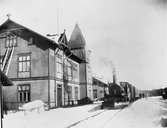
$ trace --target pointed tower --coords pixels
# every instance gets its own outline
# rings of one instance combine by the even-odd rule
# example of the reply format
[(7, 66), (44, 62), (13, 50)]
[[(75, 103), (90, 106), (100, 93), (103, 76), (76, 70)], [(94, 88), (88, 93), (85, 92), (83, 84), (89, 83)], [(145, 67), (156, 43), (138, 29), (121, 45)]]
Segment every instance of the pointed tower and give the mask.
[(80, 58), (84, 60), (86, 60), (85, 49), (86, 43), (82, 33), (78, 25), (79, 24), (76, 24), (70, 38), (69, 43), (70, 44), (68, 44), (71, 49), (75, 55), (76, 55)]
[(92, 76), (90, 62), (90, 50), (87, 50), (86, 47), (86, 42), (84, 37), (78, 24), (76, 24), (72, 33), (70, 39), (68, 43), (68, 45), (73, 53), (77, 56), (83, 60), (87, 61), (82, 63), (81, 63), (79, 67), (80, 72), (79, 77), (80, 75), (80, 95), (81, 99), (87, 97), (89, 97), (91, 99), (93, 98), (92, 83)]
[(71, 48), (81, 48), (85, 47), (86, 43), (80, 28), (79, 28), (78, 24), (76, 24), (70, 38), (69, 45)]

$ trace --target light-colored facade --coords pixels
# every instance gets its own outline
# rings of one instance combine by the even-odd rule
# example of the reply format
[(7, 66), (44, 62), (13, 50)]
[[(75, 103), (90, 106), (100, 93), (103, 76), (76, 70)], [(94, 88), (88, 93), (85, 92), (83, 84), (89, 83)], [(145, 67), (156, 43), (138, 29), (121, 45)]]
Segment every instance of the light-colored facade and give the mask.
[[(57, 52), (58, 46), (54, 41), (47, 38), (19, 24), (13, 21), (8, 19), (7, 21), (0, 26), (0, 36), (3, 38), (0, 38), (0, 51), (1, 65), (6, 65), (3, 71), (7, 72), (7, 76), (11, 79), (15, 86), (7, 87), (3, 87), (4, 95), (4, 100), (9, 110), (10, 109), (15, 109), (23, 103), (39, 99), (48, 104), (49, 107), (57, 107), (65, 105), (69, 102), (69, 104), (76, 103), (80, 99), (79, 78), (79, 62), (82, 61), (72, 54), (68, 57), (64, 54), (62, 60), (58, 59), (58, 55), (60, 57), (63, 52)], [(61, 69), (67, 69), (66, 76), (66, 83), (62, 77), (65, 70), (59, 74)], [(8, 55), (7, 59), (5, 64), (5, 55)], [(62, 63), (59, 66), (58, 62)], [(70, 89), (64, 89), (68, 87)]]
[(80, 86), (80, 98), (82, 99), (86, 97), (88, 97), (92, 100), (93, 100), (93, 96), (92, 81), (92, 74), (90, 62), (90, 58), (91, 52), (86, 47), (86, 42), (78, 25), (79, 24), (76, 24), (70, 38), (68, 45), (73, 53), (77, 56), (83, 60), (85, 60), (85, 62), (80, 63), (79, 66), (79, 70), (80, 74), (79, 72)]
[[(57, 103), (58, 106), (62, 104), (62, 105), (66, 105), (71, 104), (69, 105), (76, 104), (77, 102), (80, 98), (80, 94), (79, 77), (79, 64), (66, 56), (62, 51), (58, 51), (56, 55), (56, 81), (57, 87), (58, 87), (56, 92), (59, 97), (57, 98), (59, 99)], [(64, 97), (61, 97), (61, 93), (65, 94), (63, 95), (62, 96)]]

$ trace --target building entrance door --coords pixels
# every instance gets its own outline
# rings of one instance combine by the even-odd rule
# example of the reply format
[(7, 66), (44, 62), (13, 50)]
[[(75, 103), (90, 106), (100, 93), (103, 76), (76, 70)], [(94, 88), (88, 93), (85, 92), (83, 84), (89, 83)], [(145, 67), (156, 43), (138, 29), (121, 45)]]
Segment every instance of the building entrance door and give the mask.
[(57, 87), (57, 106), (60, 107), (62, 106), (62, 85), (58, 84)]

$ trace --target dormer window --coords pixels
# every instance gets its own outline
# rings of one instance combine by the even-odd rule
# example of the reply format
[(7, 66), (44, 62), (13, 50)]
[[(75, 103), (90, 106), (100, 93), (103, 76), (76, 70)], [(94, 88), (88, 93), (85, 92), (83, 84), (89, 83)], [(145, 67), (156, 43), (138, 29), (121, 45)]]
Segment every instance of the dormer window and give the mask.
[(8, 35), (6, 38), (6, 43), (5, 47), (7, 48), (12, 47), (16, 47), (17, 45), (17, 37), (14, 35)]

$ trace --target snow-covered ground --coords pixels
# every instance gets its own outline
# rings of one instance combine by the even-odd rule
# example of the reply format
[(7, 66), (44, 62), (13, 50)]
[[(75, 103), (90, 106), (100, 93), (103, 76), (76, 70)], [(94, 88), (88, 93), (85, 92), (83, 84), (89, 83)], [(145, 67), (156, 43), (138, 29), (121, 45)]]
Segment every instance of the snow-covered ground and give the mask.
[(166, 115), (166, 119), (165, 122), (167, 125), (167, 101), (162, 99), (161, 97), (151, 97), (147, 98), (141, 99), (135, 102), (126, 108), (121, 110), (117, 110), (117, 112), (113, 114), (113, 110), (109, 110), (104, 112), (97, 116), (93, 118), (89, 118), (89, 119), (84, 121), (80, 123), (74, 127), (73, 128), (116, 128), (162, 128), (161, 123), (161, 118)]
[(108, 109), (101, 110), (100, 107), (100, 103), (81, 106), (77, 107), (65, 108), (61, 108), (53, 109), (49, 111), (45, 111), (40, 113), (36, 112), (30, 112), (26, 115), (25, 116), (23, 112), (12, 113), (5, 116), (4, 121), (4, 128), (10, 128), (14, 127), (19, 128), (70, 128), (123, 128), (158, 128), (162, 127), (160, 123), (161, 118), (164, 117), (166, 123), (167, 121), (167, 100), (163, 100), (159, 97), (151, 97), (147, 98), (144, 98), (139, 100), (135, 102), (129, 106), (123, 109), (117, 108), (119, 109), (112, 109), (106, 110)]
[(159, 99), (161, 99), (158, 97), (149, 97), (151, 98), (147, 98), (141, 99), (133, 103), (132, 105), (125, 109), (117, 115), (106, 124), (105, 124), (104, 128), (111, 128), (111, 126), (113, 126), (117, 128), (156, 128), (161, 127), (160, 122), (161, 115), (159, 114), (161, 107), (161, 103)]
[(83, 120), (90, 118), (91, 116), (95, 116), (105, 111), (100, 109), (100, 104), (90, 104), (92, 105), (87, 105), (75, 107), (67, 108), (61, 108), (53, 109), (49, 111), (46, 111), (39, 113), (36, 111), (30, 112), (25, 115), (24, 116), (24, 112), (11, 113), (4, 117), (3, 124), (4, 124), (4, 128), (10, 128), (14, 127), (19, 128), (56, 128), (63, 128), (72, 126), (78, 123)]

